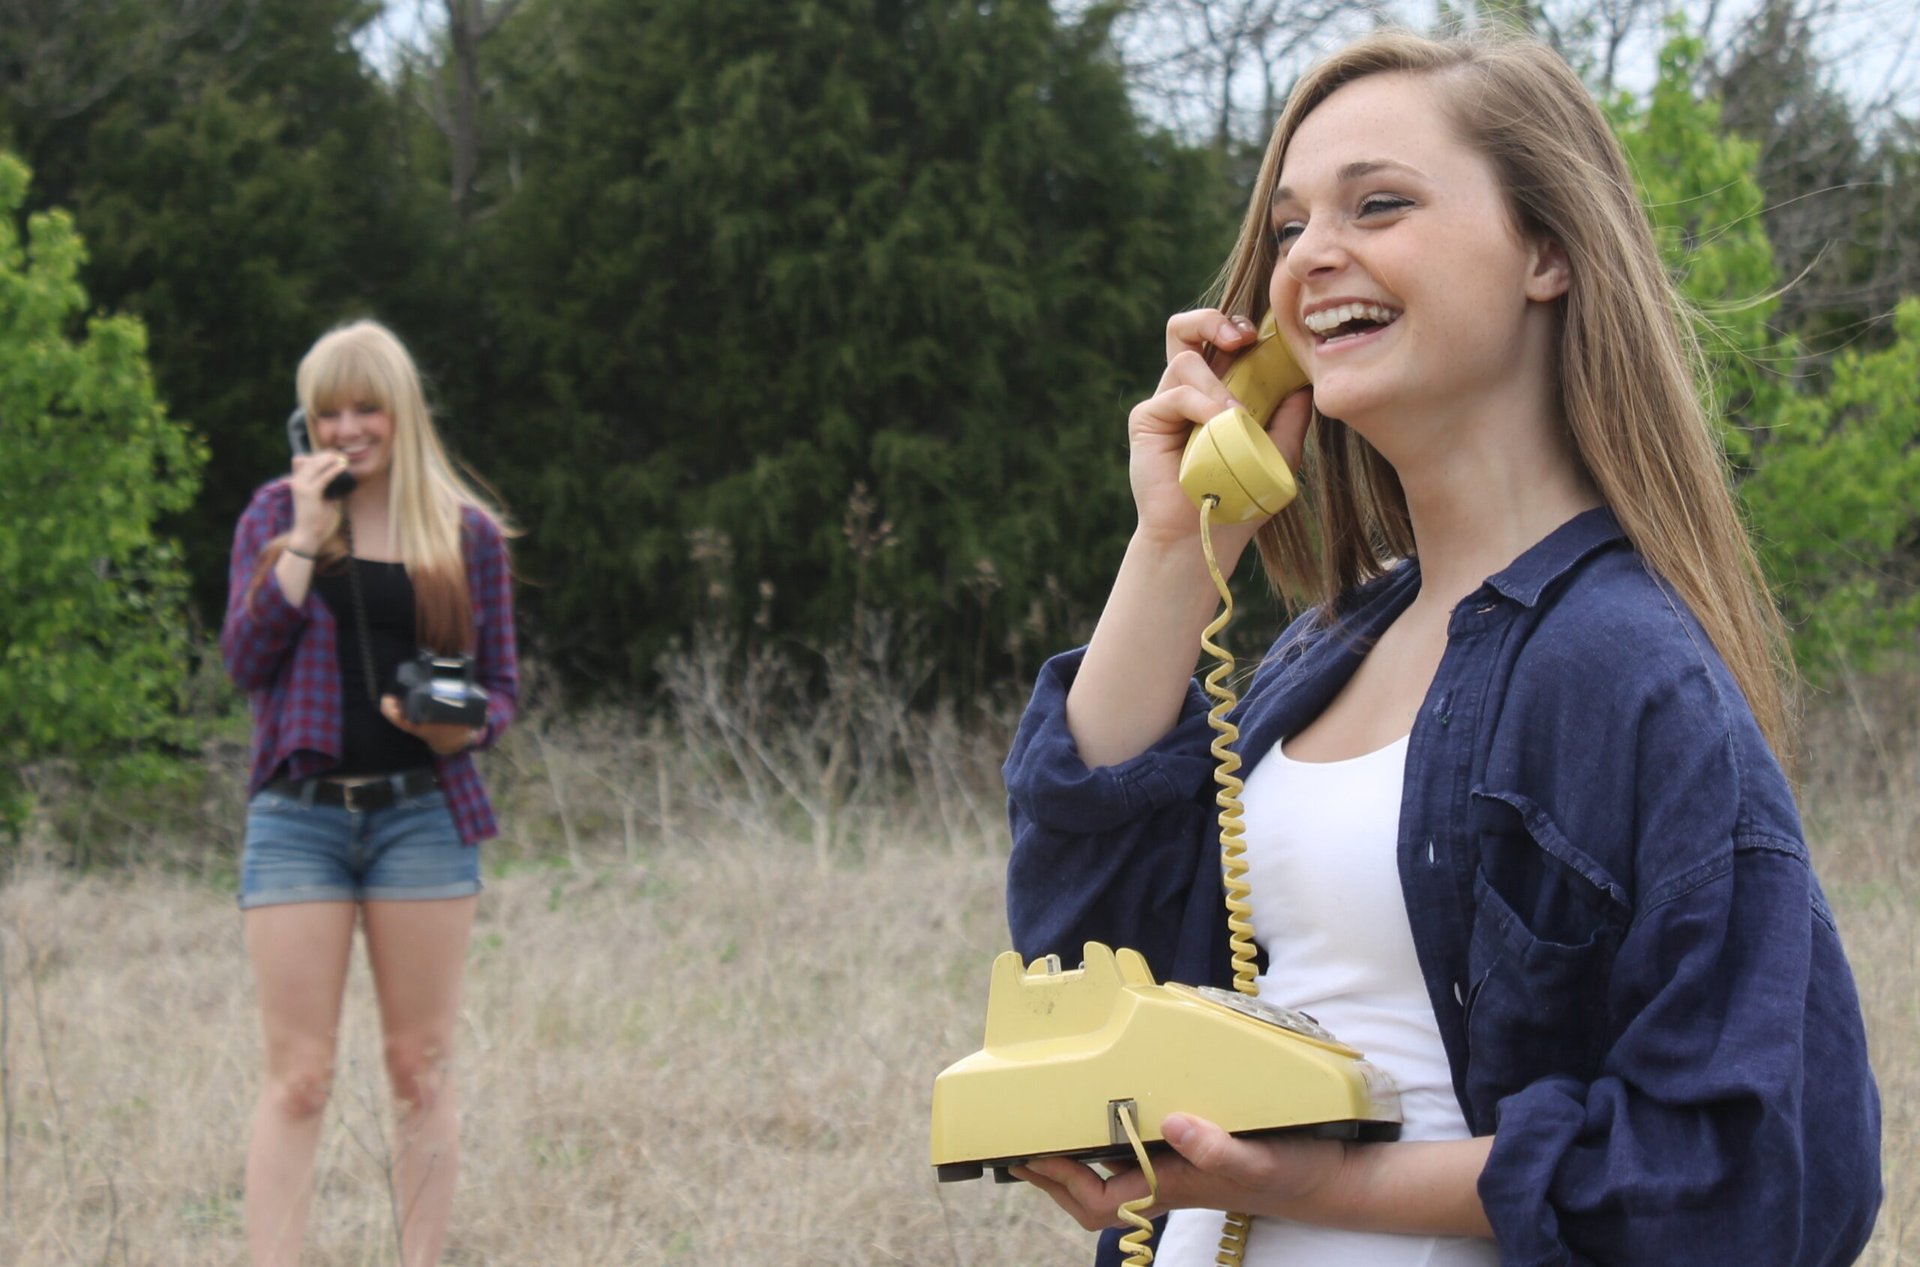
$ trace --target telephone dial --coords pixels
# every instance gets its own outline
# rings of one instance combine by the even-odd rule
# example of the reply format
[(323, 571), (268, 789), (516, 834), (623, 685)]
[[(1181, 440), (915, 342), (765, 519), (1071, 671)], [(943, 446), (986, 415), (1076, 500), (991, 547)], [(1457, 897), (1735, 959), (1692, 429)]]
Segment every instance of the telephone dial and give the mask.
[[(1401, 1120), (1398, 1093), (1384, 1073), (1307, 1016), (1258, 998), (1237, 769), (1230, 652), (1212, 640), (1232, 615), (1232, 596), (1211, 549), (1211, 523), (1247, 523), (1278, 513), (1298, 492), (1292, 473), (1263, 428), (1282, 399), (1308, 383), (1267, 313), (1252, 344), (1222, 374), (1222, 383), (1245, 407), (1228, 408), (1194, 430), (1183, 451), (1179, 482), (1201, 511), (1201, 542), (1223, 608), (1200, 640), (1218, 662), (1208, 675), (1222, 858), (1235, 990), (1156, 982), (1139, 952), (1088, 941), (1079, 968), (1066, 970), (1055, 955), (1024, 965), (1018, 952), (1003, 952), (992, 967), (983, 1049), (939, 1073), (933, 1090), (931, 1156), (939, 1181), (973, 1180), (990, 1168), (998, 1182), (1013, 1182), (1009, 1169), (1040, 1157), (1065, 1156), (1091, 1162), (1134, 1155), (1148, 1180), (1149, 1196), (1123, 1206), (1120, 1215), (1137, 1229), (1120, 1242), (1133, 1265), (1152, 1261), (1144, 1210), (1154, 1199), (1155, 1183), (1147, 1144), (1163, 1141), (1162, 1119), (1173, 1111), (1196, 1114), (1239, 1136), (1295, 1132), (1365, 1141), (1397, 1139)], [(1237, 1265), (1246, 1242), (1248, 1216), (1229, 1213), (1218, 1262)]]

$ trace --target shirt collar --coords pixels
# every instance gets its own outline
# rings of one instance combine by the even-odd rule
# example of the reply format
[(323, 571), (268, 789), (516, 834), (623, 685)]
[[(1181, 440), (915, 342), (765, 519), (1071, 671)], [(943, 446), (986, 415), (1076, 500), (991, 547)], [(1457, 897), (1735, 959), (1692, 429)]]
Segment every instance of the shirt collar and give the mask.
[(1505, 569), (1488, 579), (1486, 585), (1508, 598), (1526, 607), (1534, 606), (1545, 589), (1590, 555), (1626, 537), (1610, 507), (1600, 506), (1583, 512), (1566, 522), (1521, 555)]

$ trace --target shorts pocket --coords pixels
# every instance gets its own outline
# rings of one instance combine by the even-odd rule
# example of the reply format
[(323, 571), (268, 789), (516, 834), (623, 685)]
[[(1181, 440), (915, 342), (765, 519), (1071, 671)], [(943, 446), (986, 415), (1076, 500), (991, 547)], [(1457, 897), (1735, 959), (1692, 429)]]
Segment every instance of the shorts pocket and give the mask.
[(437, 786), (426, 791), (396, 800), (393, 806), (395, 810), (404, 812), (427, 810), (444, 807), (447, 803), (444, 789)]
[(313, 808), (298, 797), (269, 789), (262, 789), (249, 800), (247, 807), (249, 814), (308, 814)]

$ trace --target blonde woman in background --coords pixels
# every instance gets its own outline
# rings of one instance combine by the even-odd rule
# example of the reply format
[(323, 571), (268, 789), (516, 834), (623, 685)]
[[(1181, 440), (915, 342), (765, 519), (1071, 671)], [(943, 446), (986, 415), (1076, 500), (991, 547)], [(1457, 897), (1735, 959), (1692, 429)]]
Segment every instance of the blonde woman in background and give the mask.
[[(1406, 1123), (1396, 1143), (1241, 1139), (1177, 1111), (1165, 1118), (1157, 1267), (1212, 1263), (1227, 1209), (1253, 1214), (1246, 1263), (1424, 1267), (1490, 1264), (1848, 1263), (1865, 1246), (1880, 1198), (1879, 1105), (1852, 978), (1810, 861), (1787, 774), (1789, 677), (1781, 628), (1731, 499), (1723, 460), (1695, 393), (1695, 351), (1620, 149), (1576, 75), (1542, 44), (1504, 37), (1438, 42), (1392, 30), (1365, 37), (1302, 77), (1279, 120), (1216, 305), (1171, 318), (1161, 383), (1128, 420), (1137, 525), (1090, 645), (1046, 665), (1005, 767), (1014, 827), (1009, 923), (1022, 955), (1078, 961), (1085, 940), (1137, 947), (1162, 978), (1224, 987), (1230, 974), (1206, 698), (1192, 679), (1197, 640), (1218, 602), (1177, 467), (1189, 430), (1232, 403), (1218, 376), (1268, 310), (1311, 381), (1268, 424), (1305, 491), (1256, 535), (1271, 577), (1310, 605), (1262, 662), (1237, 708), (1260, 994), (1311, 1014), (1395, 1078)], [(1144, 1176), (1049, 1158), (1016, 1169), (1091, 1229), (1112, 1227), (1119, 1203), (1146, 1195)], [(1222, 526), (1211, 535), (1228, 575), (1255, 530)]]
[[(362, 923), (381, 1020), (386, 1071), (402, 1111), (392, 1175), (406, 1267), (433, 1265), (441, 1253), (458, 1167), (458, 1117), (451, 1062), (462, 966), (481, 885), (477, 845), (497, 828), (471, 753), (497, 740), (515, 714), (518, 676), (506, 522), (455, 472), (434, 429), (415, 365), (397, 337), (377, 323), (362, 321), (326, 333), (300, 362), (295, 385), (311, 429), (312, 452), (293, 456), (291, 473), (259, 488), (237, 525), (221, 644), (227, 672), (249, 695), (255, 725), (240, 896), (265, 1036), (266, 1079), (254, 1113), (246, 1170), (246, 1223), (255, 1267), (296, 1264), (311, 1203), (315, 1154), (334, 1067), (336, 1037), (355, 924)], [(420, 650), (469, 656), (488, 701), (483, 725), (409, 722), (396, 693), (394, 672)], [(353, 478), (344, 498), (326, 495), (344, 472)]]

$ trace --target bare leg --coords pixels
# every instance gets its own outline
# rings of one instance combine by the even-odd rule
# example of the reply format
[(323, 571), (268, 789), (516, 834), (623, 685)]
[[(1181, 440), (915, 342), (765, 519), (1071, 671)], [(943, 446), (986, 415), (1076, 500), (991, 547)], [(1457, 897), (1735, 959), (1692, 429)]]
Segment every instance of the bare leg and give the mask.
[(254, 1113), (245, 1174), (245, 1215), (253, 1267), (291, 1267), (298, 1262), (312, 1197), (313, 1163), (331, 1082), (335, 1045), (357, 907), (347, 902), (314, 902), (259, 907), (244, 912), (246, 941), (253, 966), (265, 1040), (266, 1080)]
[(478, 898), (464, 898), (422, 901), (369, 901), (365, 906), (367, 945), (382, 1020), (388, 1076), (402, 1117), (396, 1142), (393, 1181), (401, 1236), (403, 1267), (434, 1267), (444, 1242), (458, 1168), (458, 1115), (451, 1060), (463, 964)]

